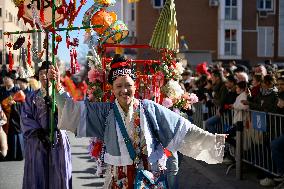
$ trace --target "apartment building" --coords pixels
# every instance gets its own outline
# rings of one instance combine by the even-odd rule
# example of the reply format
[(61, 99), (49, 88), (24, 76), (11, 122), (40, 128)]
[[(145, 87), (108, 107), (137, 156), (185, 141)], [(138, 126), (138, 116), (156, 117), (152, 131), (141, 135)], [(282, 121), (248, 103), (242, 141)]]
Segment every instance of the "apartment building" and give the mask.
[[(175, 0), (179, 35), (183, 35), (188, 42), (190, 51), (205, 51), (211, 53), (213, 60), (223, 60), (221, 61), (235, 60), (252, 64), (261, 63), (268, 59), (274, 62), (284, 62), (284, 0), (193, 0)], [(140, 0), (136, 6), (136, 31), (137, 43), (142, 44), (148, 44), (162, 8), (164, 4), (165, 0)], [(147, 57), (153, 54), (142, 54)]]

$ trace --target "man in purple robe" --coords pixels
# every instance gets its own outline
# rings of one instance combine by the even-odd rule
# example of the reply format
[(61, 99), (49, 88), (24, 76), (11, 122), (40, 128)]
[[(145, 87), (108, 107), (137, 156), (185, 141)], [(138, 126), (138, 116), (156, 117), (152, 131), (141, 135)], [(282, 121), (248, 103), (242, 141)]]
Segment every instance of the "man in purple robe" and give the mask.
[(55, 123), (56, 127), (54, 133), (54, 141), (50, 142), (49, 138), (48, 117), (47, 106), (45, 102), (47, 98), (47, 93), (45, 87), (47, 84), (47, 78), (46, 71), (51, 62), (43, 62), (38, 72), (39, 79), (42, 87), (28, 95), (25, 102), (22, 107), (21, 115), (22, 123), (22, 130), (24, 135), (25, 145), (25, 162), (23, 184), (23, 189), (68, 189), (72, 188), (72, 176), (71, 153), (68, 137), (65, 131), (57, 129), (57, 112), (55, 115)]

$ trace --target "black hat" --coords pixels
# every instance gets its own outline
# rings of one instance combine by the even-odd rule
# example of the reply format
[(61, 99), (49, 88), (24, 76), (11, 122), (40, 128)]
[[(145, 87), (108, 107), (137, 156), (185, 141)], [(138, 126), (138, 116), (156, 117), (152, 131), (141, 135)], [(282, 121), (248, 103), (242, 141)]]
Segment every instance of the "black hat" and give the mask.
[(17, 78), (17, 81), (22, 81), (20, 82), (28, 83), (28, 82), (27, 78)]
[(49, 68), (49, 66), (51, 66), (52, 65), (50, 61), (45, 61), (43, 62), (42, 63), (42, 64), (40, 68), (38, 70), (38, 74), (41, 70), (45, 70)]
[(110, 65), (111, 69), (108, 76), (108, 82), (111, 84), (113, 84), (113, 82), (117, 77), (121, 76), (128, 75), (134, 80), (136, 79), (135, 72), (134, 74), (134, 69), (132, 67), (127, 61), (124, 56), (123, 56), (119, 54), (115, 54), (115, 55)]
[(248, 68), (246, 66), (242, 65), (237, 65), (237, 67), (234, 71), (234, 73), (239, 72), (246, 72), (247, 73), (248, 72)]
[(236, 78), (232, 75), (230, 75), (226, 77), (226, 80), (230, 82), (235, 83), (237, 82)]
[(7, 72), (4, 76), (4, 77), (8, 77), (12, 79), (13, 80), (17, 78), (16, 73), (17, 72), (13, 70), (9, 72)]

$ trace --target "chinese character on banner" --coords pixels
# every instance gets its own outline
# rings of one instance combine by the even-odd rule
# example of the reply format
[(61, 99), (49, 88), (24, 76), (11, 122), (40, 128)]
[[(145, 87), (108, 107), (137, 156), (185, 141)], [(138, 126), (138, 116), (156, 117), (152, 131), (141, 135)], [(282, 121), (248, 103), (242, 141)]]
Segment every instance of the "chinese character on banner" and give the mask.
[(252, 118), (253, 128), (259, 131), (266, 132), (267, 130), (266, 114), (265, 112), (260, 112), (252, 111)]

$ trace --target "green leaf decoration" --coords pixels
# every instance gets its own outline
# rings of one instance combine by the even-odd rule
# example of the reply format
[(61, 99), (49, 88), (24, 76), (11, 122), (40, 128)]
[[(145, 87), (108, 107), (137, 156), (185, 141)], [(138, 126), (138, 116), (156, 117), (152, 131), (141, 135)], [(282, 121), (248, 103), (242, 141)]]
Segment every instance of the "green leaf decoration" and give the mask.
[(178, 33), (177, 26), (176, 13), (174, 0), (166, 0), (166, 2), (161, 13), (151, 38), (149, 45), (153, 48), (158, 50), (162, 49), (166, 49), (177, 52), (179, 48), (178, 45)]

